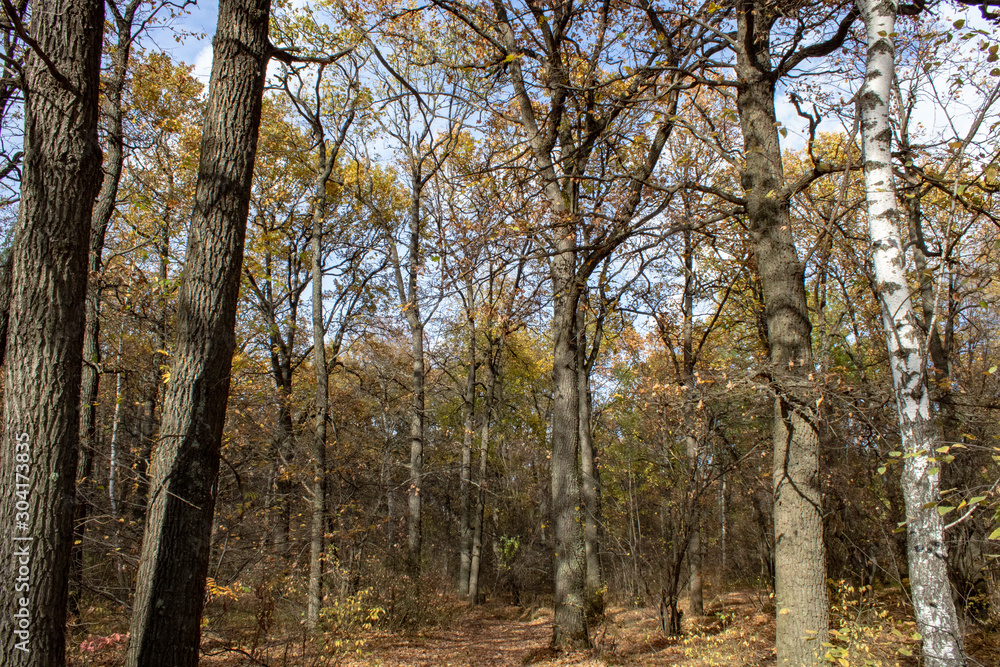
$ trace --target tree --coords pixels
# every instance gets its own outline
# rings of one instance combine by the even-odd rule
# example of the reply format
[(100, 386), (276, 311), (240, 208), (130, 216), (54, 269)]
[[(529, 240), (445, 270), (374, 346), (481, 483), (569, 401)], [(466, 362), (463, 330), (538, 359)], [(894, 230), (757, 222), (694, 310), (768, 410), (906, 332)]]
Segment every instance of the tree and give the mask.
[[(777, 664), (802, 665), (817, 663), (828, 632), (828, 611), (819, 466), (819, 437), (810, 322), (802, 264), (799, 259), (789, 212), (789, 199), (801, 184), (785, 182), (774, 98), (777, 84), (807, 59), (828, 55), (841, 45), (858, 13), (837, 3), (818, 12), (793, 11), (789, 18), (780, 3), (739, 0), (735, 4), (736, 33), (725, 38), (735, 53), (736, 103), (744, 144), (745, 166), (741, 175), (749, 232), (761, 284), (770, 357), (768, 372), (774, 388), (773, 465), (775, 554), (775, 592), (777, 612)], [(826, 29), (826, 39), (802, 46), (805, 35)], [(790, 37), (780, 41), (775, 53), (771, 43), (787, 23)], [(824, 171), (817, 166), (813, 179)]]
[(250, 222), (244, 268), (248, 296), (261, 321), (263, 338), (276, 393), (277, 413), (270, 441), (271, 479), (269, 493), (274, 515), (272, 542), (279, 555), (286, 555), (290, 549), (291, 515), (296, 484), (294, 469), (297, 418), (293, 395), (295, 372), (308, 356), (300, 330), (300, 308), (310, 280), (311, 269), (307, 261), (311, 232), (302, 222), (302, 206), (309, 197), (310, 165), (301, 159), (308, 151), (308, 135), (291, 123), (289, 101), (279, 96), (265, 97), (258, 154), (259, 163), (255, 170)]
[[(425, 190), (459, 143), (461, 126), (472, 109), (459, 98), (457, 84), (442, 67), (420, 69), (416, 64), (417, 57), (426, 56), (410, 44), (411, 53), (402, 47), (397, 66), (420, 90), (395, 78), (399, 74), (382, 73), (386, 97), (379, 107), (388, 114), (377, 116), (384, 133), (392, 140), (405, 173), (403, 180), (409, 190), (408, 225), (402, 244), (397, 241), (396, 232), (383, 220), (386, 253), (395, 283), (396, 294), (411, 336), (412, 364), (412, 406), (410, 426), (410, 460), (409, 464), (407, 565), (411, 576), (420, 574), (422, 546), (422, 496), (426, 408), (425, 329), (428, 315), (423, 313), (421, 274), (425, 271), (428, 218), (425, 200)], [(414, 27), (414, 17), (406, 17), (405, 21)], [(405, 255), (401, 258), (398, 246), (405, 248)]]
[[(490, 13), (453, 0), (436, 0), (438, 4), (466, 24), (475, 36), (481, 67), (496, 69), (500, 99), (489, 102), (511, 134), (524, 145), (526, 178), (533, 179), (545, 202), (531, 231), (548, 262), (553, 308), (553, 390), (551, 478), (554, 515), (555, 609), (554, 646), (590, 646), (586, 617), (586, 563), (584, 523), (581, 519), (580, 424), (580, 387), (577, 326), (580, 297), (592, 273), (629, 238), (638, 234), (662, 235), (666, 232), (653, 223), (676, 189), (657, 184), (661, 192), (651, 204), (662, 149), (675, 126), (675, 114), (682, 87), (682, 61), (701, 59), (702, 27), (685, 19), (666, 27), (651, 7), (619, 7), (608, 4), (495, 2)], [(626, 34), (643, 36), (623, 41)]]
[[(106, 126), (106, 153), (103, 169), (104, 173), (93, 214), (89, 241), (88, 272), (90, 282), (85, 304), (84, 361), (80, 403), (80, 432), (82, 437), (78, 476), (83, 481), (92, 477), (98, 438), (97, 419), (97, 401), (99, 392), (101, 356), (100, 343), (100, 295), (104, 245), (109, 224), (116, 209), (118, 191), (125, 160), (124, 115), (123, 98), (132, 47), (138, 35), (135, 29), (136, 14), (140, 6), (140, 0), (131, 0), (122, 7), (112, 1), (107, 3), (114, 20), (116, 43), (112, 52), (109, 76), (105, 79), (103, 92), (108, 101), (105, 106)], [(82, 497), (77, 503), (74, 521), (74, 587), (70, 599), (70, 611), (78, 614), (83, 545), (87, 514), (86, 500)], [(156, 12), (156, 8), (142, 23), (143, 28)]]
[[(312, 506), (309, 589), (306, 623), (312, 630), (318, 621), (321, 604), (326, 522), (326, 502), (327, 498), (326, 475), (327, 426), (329, 421), (329, 364), (326, 346), (327, 322), (324, 312), (324, 281), (328, 251), (324, 239), (330, 208), (330, 188), (335, 183), (338, 158), (356, 115), (355, 107), (359, 93), (358, 71), (355, 65), (344, 69), (344, 106), (337, 110), (335, 101), (330, 99), (329, 82), (323, 79), (327, 63), (320, 63), (310, 86), (304, 86), (303, 71), (284, 72), (282, 84), (297, 112), (307, 122), (316, 154), (311, 198), (309, 203), (311, 263), (310, 279), (312, 286), (311, 305), (313, 366), (316, 380), (315, 413), (312, 454), (314, 470), (311, 488)], [(339, 124), (332, 137), (323, 121), (324, 117), (337, 116)], [(349, 320), (359, 299), (360, 289), (350, 303), (345, 319)], [(344, 321), (331, 359), (335, 364), (346, 321)], [(294, 91), (290, 83), (293, 78), (299, 83)], [(306, 93), (305, 88), (312, 88), (311, 93)], [(328, 106), (338, 113), (331, 113)]]
[(151, 487), (147, 524), (143, 543), (127, 659), (129, 667), (198, 664), (200, 627), (214, 507), (214, 487), (220, 462), (220, 450), (235, 339), (234, 330), (253, 168), (260, 122), (264, 79), (271, 48), (268, 39), (270, 0), (223, 0), (220, 5), (208, 102), (204, 123), (197, 188), (178, 306), (176, 349), (171, 367), (157, 450), (151, 468)]
[(897, 6), (893, 0), (863, 0), (859, 3), (868, 36), (865, 81), (859, 97), (868, 224), (876, 294), (879, 301), (893, 382), (904, 459), (902, 483), (906, 509), (907, 550), (911, 596), (919, 631), (922, 636), (924, 661), (929, 667), (956, 667), (966, 664), (961, 633), (953, 601), (947, 569), (947, 552), (942, 515), (937, 507), (940, 496), (939, 471), (931, 460), (941, 443), (931, 414), (923, 339), (912, 304), (902, 241), (898, 229), (902, 214), (896, 198), (891, 153), (890, 99), (895, 72), (894, 41)]
[[(4, 367), (4, 428), (0, 448), (5, 467), (0, 476), (0, 514), (3, 518), (0, 564), (7, 582), (0, 604), (5, 621), (0, 647), (12, 664), (37, 666), (65, 664), (65, 628), (79, 430), (79, 406), (84, 318), (79, 304), (85, 299), (88, 240), (94, 199), (99, 186), (101, 152), (97, 136), (100, 60), (104, 5), (100, 0), (39, 0), (32, 8), (29, 40), (31, 47), (24, 67), (25, 121), (23, 174), (19, 217), (11, 252), (9, 324)], [(7, 16), (23, 32), (18, 16)]]

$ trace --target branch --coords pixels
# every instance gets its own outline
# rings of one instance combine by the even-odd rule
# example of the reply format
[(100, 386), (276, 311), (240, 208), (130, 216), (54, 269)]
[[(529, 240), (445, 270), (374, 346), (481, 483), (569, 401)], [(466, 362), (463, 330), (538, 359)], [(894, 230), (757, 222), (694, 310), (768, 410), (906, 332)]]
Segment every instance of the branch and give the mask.
[(805, 47), (786, 58), (771, 74), (771, 78), (776, 81), (788, 73), (806, 59), (825, 56), (842, 46), (854, 22), (861, 15), (855, 6), (848, 13), (841, 22), (836, 33), (828, 40)]
[(341, 58), (354, 51), (355, 47), (352, 46), (337, 52), (332, 55), (322, 57), (318, 56), (303, 56), (295, 55), (295, 51), (300, 50), (291, 48), (285, 49), (272, 45), (269, 45), (270, 50), (269, 57), (289, 65), (296, 63), (327, 64), (332, 64)]
[(64, 75), (60, 72), (56, 66), (43, 51), (38, 43), (30, 37), (10, 0), (2, 0), (4, 10), (8, 17), (11, 21), (17, 34), (38, 56), (43, 61), (53, 77), (62, 85), (79, 96), (79, 92)]

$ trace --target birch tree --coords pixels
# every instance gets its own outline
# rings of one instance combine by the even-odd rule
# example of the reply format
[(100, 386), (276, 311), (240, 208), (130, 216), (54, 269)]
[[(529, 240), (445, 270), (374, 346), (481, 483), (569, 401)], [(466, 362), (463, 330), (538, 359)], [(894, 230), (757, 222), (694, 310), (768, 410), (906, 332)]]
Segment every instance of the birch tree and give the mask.
[(939, 473), (931, 458), (940, 443), (932, 417), (927, 383), (924, 343), (913, 308), (899, 227), (901, 215), (893, 184), (889, 101), (895, 68), (894, 25), (898, 7), (893, 0), (860, 0), (858, 4), (867, 32), (866, 76), (859, 99), (865, 184), (872, 263), (890, 363), (904, 459), (902, 485), (906, 509), (907, 555), (912, 602), (919, 631), (923, 638), (923, 657), (927, 667), (954, 667), (965, 664), (961, 633), (949, 585), (943, 516), (936, 510), (939, 497)]

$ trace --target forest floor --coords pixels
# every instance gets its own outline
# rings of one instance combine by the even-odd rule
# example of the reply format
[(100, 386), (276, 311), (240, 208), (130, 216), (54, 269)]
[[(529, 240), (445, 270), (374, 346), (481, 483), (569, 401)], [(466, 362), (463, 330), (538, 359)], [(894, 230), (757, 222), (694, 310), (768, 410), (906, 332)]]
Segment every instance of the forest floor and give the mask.
[[(667, 666), (688, 667), (766, 667), (775, 663), (775, 628), (773, 603), (764, 595), (749, 591), (717, 596), (707, 604), (706, 615), (694, 620), (686, 613), (680, 637), (666, 637), (660, 630), (656, 608), (610, 608), (602, 621), (590, 629), (594, 648), (587, 651), (555, 651), (549, 647), (552, 630), (552, 610), (547, 608), (492, 605), (470, 608), (452, 598), (441, 597), (438, 611), (442, 620), (435, 625), (400, 633), (369, 629), (346, 636), (331, 636), (323, 642), (303, 642), (301, 637), (269, 635), (264, 641), (233, 641), (236, 636), (205, 627), (201, 664), (207, 667), (547, 667)], [(919, 648), (913, 622), (908, 620), (900, 596), (846, 596), (833, 600), (831, 643), (827, 648), (827, 661), (836, 667), (916, 667)], [(967, 639), (972, 664), (995, 666), (1000, 660), (1000, 633), (978, 630), (971, 632)], [(86, 652), (68, 665), (121, 665), (123, 644), (108, 651)]]

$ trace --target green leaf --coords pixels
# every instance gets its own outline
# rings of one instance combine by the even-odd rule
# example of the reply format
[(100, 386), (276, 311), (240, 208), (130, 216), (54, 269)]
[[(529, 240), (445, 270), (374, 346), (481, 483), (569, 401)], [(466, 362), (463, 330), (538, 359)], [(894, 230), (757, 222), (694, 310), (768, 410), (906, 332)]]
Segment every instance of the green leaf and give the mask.
[(960, 29), (965, 26), (965, 21), (964, 19), (960, 19), (955, 21), (953, 25), (955, 29)]
[(991, 540), (1000, 539), (1000, 528), (998, 528), (992, 532), (989, 536), (990, 537), (987, 538)]
[(932, 467), (927, 470), (927, 475), (935, 475), (939, 473), (940, 469), (937, 467)]
[(942, 516), (944, 516), (957, 508), (954, 506), (940, 506), (936, 509), (938, 509), (938, 513)]
[(878, 472), (880, 475), (885, 474), (886, 470), (886, 466), (883, 465), (878, 468)]

